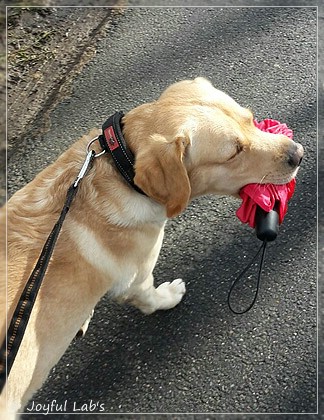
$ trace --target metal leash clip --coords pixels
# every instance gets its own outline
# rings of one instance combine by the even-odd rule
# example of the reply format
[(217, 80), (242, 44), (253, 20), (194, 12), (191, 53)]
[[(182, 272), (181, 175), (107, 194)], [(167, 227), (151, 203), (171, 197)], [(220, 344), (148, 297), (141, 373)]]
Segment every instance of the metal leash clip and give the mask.
[(95, 156), (95, 152), (96, 151), (92, 150), (88, 152), (86, 158), (80, 171), (73, 185), (76, 188), (78, 185), (81, 179), (83, 179), (87, 172)]
[(101, 152), (96, 154), (94, 150), (90, 150), (90, 146), (96, 141), (100, 138), (98, 136), (94, 138), (88, 143), (86, 150), (87, 154), (85, 160), (81, 169), (73, 185), (76, 189), (81, 179), (85, 178), (84, 177), (87, 173), (94, 158), (96, 158), (104, 154), (106, 150), (101, 151)]

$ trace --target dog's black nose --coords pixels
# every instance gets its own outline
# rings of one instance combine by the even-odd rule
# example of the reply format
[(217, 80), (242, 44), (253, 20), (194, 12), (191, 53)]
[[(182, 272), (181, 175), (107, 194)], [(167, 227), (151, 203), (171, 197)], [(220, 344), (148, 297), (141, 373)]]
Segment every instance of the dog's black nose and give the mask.
[(292, 149), (292, 150), (289, 151), (288, 156), (288, 164), (293, 167), (298, 167), (301, 163), (304, 154), (304, 150), (302, 145), (298, 143), (295, 143)]

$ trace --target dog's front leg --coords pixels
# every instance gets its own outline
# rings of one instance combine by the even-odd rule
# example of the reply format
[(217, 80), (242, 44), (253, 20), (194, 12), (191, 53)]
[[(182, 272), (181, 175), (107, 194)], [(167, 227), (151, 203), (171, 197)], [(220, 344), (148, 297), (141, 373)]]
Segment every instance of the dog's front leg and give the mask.
[(153, 274), (150, 274), (144, 282), (133, 286), (134, 288), (131, 292), (129, 300), (131, 304), (139, 309), (146, 314), (150, 314), (158, 310), (166, 310), (175, 307), (181, 300), (186, 291), (185, 284), (182, 279), (176, 279), (171, 282), (165, 282), (156, 288), (154, 286), (154, 281)]

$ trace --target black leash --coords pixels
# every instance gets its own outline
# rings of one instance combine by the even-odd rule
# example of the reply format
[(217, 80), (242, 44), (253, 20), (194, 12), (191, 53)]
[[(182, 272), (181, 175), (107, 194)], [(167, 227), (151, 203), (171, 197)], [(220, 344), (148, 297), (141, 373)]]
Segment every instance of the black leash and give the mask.
[(92, 164), (94, 158), (98, 156), (93, 150), (88, 151), (86, 158), (79, 174), (73, 184), (69, 187), (64, 205), (58, 220), (54, 226), (46, 241), (38, 260), (27, 282), (18, 302), (7, 331), (7, 334), (0, 349), (0, 393), (2, 392), (17, 354), (27, 326), (35, 301), (43, 279), (64, 221), (79, 187), (79, 183), (86, 174)]

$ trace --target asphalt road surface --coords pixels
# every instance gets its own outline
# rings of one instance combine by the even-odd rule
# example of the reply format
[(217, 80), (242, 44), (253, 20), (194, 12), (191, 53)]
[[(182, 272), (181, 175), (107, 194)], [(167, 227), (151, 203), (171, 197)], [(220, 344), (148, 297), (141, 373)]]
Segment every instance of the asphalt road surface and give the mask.
[[(184, 8), (130, 8), (115, 18), (105, 37), (98, 43), (96, 55), (75, 81), (72, 96), (61, 103), (52, 114), (50, 131), (41, 138), (29, 139), (25, 147), (12, 156), (8, 164), (8, 184), (11, 193), (33, 178), (37, 172), (51, 162), (77, 138), (94, 126), (100, 126), (107, 117), (117, 110), (127, 111), (141, 103), (154, 100), (168, 84), (183, 79), (204, 76), (244, 106), (250, 107), (258, 120), (270, 117), (286, 123), (294, 132), (294, 139), (304, 145), (305, 157), (298, 175), (296, 190), (277, 240), (269, 246), (259, 297), (253, 309), (243, 316), (232, 315), (226, 304), (228, 290), (232, 281), (254, 254), (260, 244), (250, 227), (241, 224), (235, 215), (240, 200), (223, 197), (206, 197), (193, 201), (186, 212), (168, 223), (163, 248), (154, 273), (158, 284), (181, 276), (187, 283), (187, 295), (176, 309), (147, 316), (130, 307), (120, 307), (105, 297), (98, 305), (86, 336), (73, 342), (42, 388), (25, 409), (27, 419), (40, 419), (35, 414), (35, 404), (46, 406), (55, 400), (54, 409), (63, 410), (58, 417), (48, 415), (47, 419), (70, 418), (72, 413), (85, 413), (77, 418), (98, 418), (88, 414), (97, 403), (95, 412), (113, 413), (110, 418), (143, 418), (134, 414), (120, 415), (116, 413), (163, 413), (158, 418), (178, 418), (164, 413), (187, 413), (188, 419), (199, 417), (189, 413), (210, 413), (199, 418), (223, 418), (218, 413), (288, 413), (313, 413), (317, 411), (317, 273), (316, 269), (317, 237), (316, 180), (317, 158), (316, 135), (316, 87), (317, 17), (315, 8)], [(249, 285), (235, 294), (236, 303), (245, 305), (251, 298), (256, 271), (255, 267)]]

